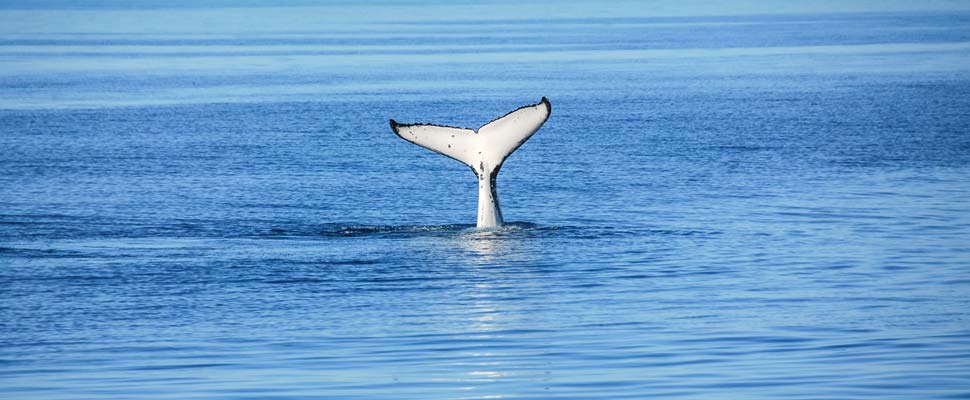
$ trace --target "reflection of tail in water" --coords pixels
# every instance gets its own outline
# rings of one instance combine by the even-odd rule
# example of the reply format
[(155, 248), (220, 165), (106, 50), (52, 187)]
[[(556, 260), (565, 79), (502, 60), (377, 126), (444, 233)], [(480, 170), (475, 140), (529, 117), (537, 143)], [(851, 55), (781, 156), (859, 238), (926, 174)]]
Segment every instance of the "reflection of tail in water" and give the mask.
[(483, 231), (479, 233), (473, 233), (463, 236), (460, 241), (462, 248), (469, 252), (473, 253), (480, 256), (494, 256), (505, 252), (509, 247), (507, 239), (501, 236), (495, 235), (490, 231)]
[(517, 239), (530, 236), (542, 230), (538, 225), (526, 222), (510, 222), (499, 228), (491, 230), (471, 230), (461, 234), (459, 240), (463, 249), (480, 257), (479, 261), (486, 261), (497, 258), (506, 258), (512, 253), (516, 253), (515, 249), (521, 249), (522, 241)]

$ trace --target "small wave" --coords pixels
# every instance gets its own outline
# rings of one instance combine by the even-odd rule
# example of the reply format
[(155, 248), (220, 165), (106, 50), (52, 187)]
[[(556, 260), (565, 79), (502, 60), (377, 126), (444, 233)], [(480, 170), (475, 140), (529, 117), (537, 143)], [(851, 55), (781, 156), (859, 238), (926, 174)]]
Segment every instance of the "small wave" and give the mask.
[(435, 225), (408, 225), (404, 226), (382, 225), (358, 225), (326, 224), (318, 233), (323, 236), (334, 237), (382, 236), (409, 236), (425, 234), (448, 233), (455, 233), (475, 228), (473, 225), (461, 224)]
[(544, 227), (528, 222), (510, 222), (497, 229), (478, 230), (475, 225), (468, 224), (418, 225), (404, 225), (400, 226), (388, 225), (331, 224), (326, 224), (318, 233), (323, 236), (330, 237), (369, 237), (373, 236), (384, 237), (402, 237), (425, 236), (450, 235), (499, 236), (514, 233), (555, 230), (560, 227)]
[(89, 255), (76, 251), (53, 249), (20, 248), (10, 247), (4, 247), (0, 246), (0, 255), (26, 258), (31, 259), (70, 258), (79, 258), (89, 256)]
[(710, 230), (666, 229), (651, 227), (592, 226), (544, 225), (521, 221), (513, 221), (495, 229), (478, 229), (472, 224), (408, 225), (378, 225), (347, 223), (332, 223), (317, 225), (274, 227), (255, 236), (288, 238), (299, 237), (308, 237), (349, 238), (358, 237), (399, 238), (460, 236), (473, 239), (482, 239), (520, 236), (525, 235), (530, 237), (552, 235), (561, 237), (587, 239), (597, 239), (640, 236), (703, 237), (718, 235), (723, 232)]
[(305, 284), (324, 283), (329, 282), (328, 280), (315, 278), (292, 278), (288, 279), (279, 279), (269, 280), (265, 282), (268, 284)]

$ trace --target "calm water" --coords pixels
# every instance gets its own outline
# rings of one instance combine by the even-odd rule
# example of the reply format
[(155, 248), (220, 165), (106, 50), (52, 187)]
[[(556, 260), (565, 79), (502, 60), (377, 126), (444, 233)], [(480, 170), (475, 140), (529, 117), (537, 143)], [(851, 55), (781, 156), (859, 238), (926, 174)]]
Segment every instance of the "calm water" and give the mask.
[[(650, 398), (922, 399), (970, 398), (970, 13), (957, 11), (817, 12), (731, 16), (711, 10), (675, 16), (660, 8), (594, 10), (574, 2), (546, 11), (545, 6), (414, 4), (267, 7), (255, 0), (235, 8), (48, 1), (21, 5), (0, 2), (0, 396), (11, 399), (200, 398)], [(396, 138), (387, 125), (388, 118), (474, 127), (544, 95), (552, 99), (553, 116), (505, 165), (498, 183), (506, 220), (520, 221), (497, 233), (475, 233), (476, 181), (467, 167)]]

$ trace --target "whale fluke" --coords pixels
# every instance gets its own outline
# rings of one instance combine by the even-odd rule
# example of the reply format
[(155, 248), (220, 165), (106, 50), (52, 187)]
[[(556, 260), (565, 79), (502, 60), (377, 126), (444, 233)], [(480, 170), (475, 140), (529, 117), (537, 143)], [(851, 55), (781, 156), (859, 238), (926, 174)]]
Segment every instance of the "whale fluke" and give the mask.
[(431, 124), (399, 124), (393, 119), (389, 120), (392, 130), (403, 139), (459, 161), (470, 167), (477, 175), (479, 182), (479, 197), (477, 225), (478, 229), (499, 227), (504, 223), (496, 191), (496, 178), (505, 159), (533, 135), (547, 120), (551, 112), (551, 104), (544, 96), (539, 103), (522, 107), (487, 123), (476, 130), (471, 129)]

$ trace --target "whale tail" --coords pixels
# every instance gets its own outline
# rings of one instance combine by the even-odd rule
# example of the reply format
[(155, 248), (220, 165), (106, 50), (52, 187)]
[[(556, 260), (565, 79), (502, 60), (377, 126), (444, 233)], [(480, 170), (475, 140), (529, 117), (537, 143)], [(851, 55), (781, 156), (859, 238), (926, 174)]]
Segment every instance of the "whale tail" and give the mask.
[(395, 134), (403, 139), (459, 161), (470, 167), (477, 175), (479, 182), (478, 228), (494, 228), (503, 225), (503, 220), (496, 191), (496, 177), (506, 158), (532, 136), (547, 120), (551, 112), (551, 104), (544, 96), (539, 103), (521, 107), (487, 123), (476, 130), (472, 129), (430, 124), (400, 124), (391, 118), (390, 125)]

